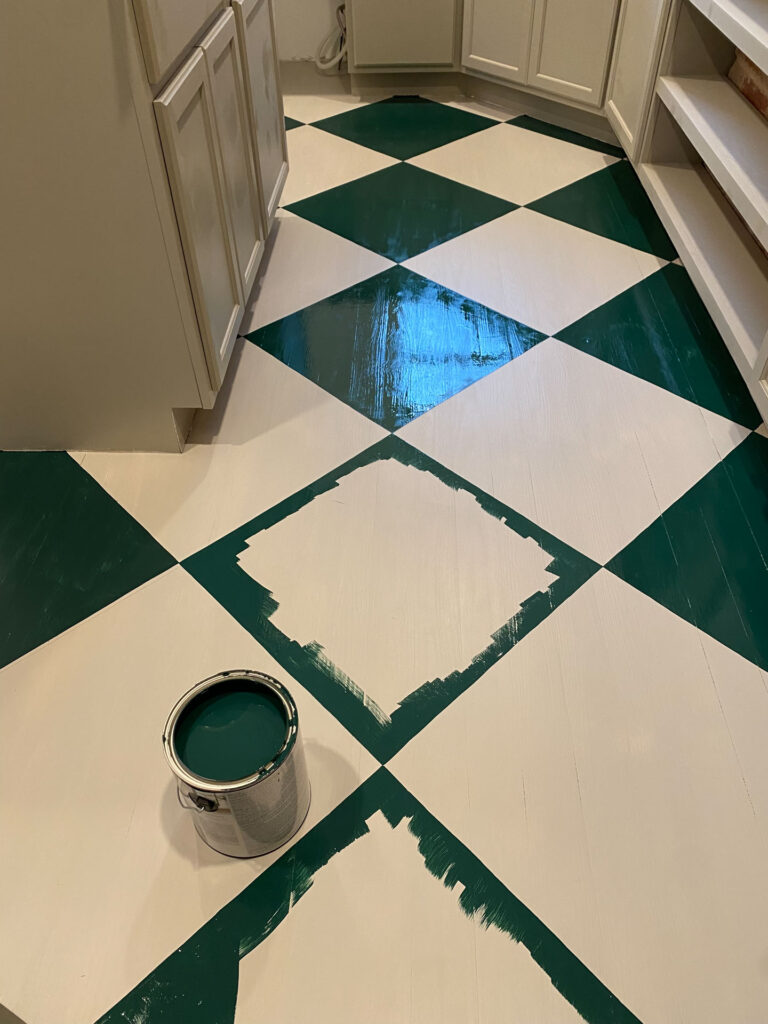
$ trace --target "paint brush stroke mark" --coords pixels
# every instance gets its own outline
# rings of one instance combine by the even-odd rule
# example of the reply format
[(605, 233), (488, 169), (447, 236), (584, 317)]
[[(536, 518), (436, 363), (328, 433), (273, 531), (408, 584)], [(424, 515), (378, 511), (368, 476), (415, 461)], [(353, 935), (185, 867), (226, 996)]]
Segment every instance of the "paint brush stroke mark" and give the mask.
[(588, 1024), (641, 1024), (638, 1020), (538, 917), (510, 892), (466, 847), (434, 818), (385, 768), (381, 768), (217, 914), (96, 1023), (101, 1024), (234, 1024), (237, 999), (239, 960), (253, 951), (279, 926), (294, 905), (310, 891), (314, 877), (338, 853), (369, 832), (367, 821), (380, 810), (393, 830), (405, 819), (427, 870), (450, 890), (457, 891), (460, 910), (486, 928), (495, 928), (524, 946), (555, 988)]
[[(308, 486), (181, 563), (276, 660), (358, 739), (379, 762), (386, 763), (414, 736), (595, 573), (600, 566), (526, 518), (394, 435), (382, 440)], [(546, 591), (537, 591), (521, 602), (521, 609), (491, 635), (491, 642), (466, 665), (441, 678), (428, 680), (401, 700), (388, 721), (382, 721), (377, 708), (368, 707), (362, 688), (326, 656), (319, 641), (303, 645), (284, 634), (272, 621), (279, 604), (272, 593), (242, 569), (237, 561), (251, 538), (298, 512), (317, 497), (338, 487), (341, 480), (358, 469), (388, 458), (432, 475), (452, 490), (468, 492), (483, 510), (523, 538), (530, 538), (552, 557), (545, 569), (556, 578)]]

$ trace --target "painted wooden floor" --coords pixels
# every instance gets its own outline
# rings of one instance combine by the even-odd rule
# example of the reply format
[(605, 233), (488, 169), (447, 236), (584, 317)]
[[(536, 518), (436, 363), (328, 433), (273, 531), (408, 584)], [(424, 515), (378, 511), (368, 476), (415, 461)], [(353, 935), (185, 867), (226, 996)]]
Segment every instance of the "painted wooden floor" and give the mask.
[[(291, 171), (269, 251), (217, 410), (199, 415), (184, 455), (0, 453), (0, 755), (2, 772), (0, 1002), (27, 1024), (579, 1024), (765, 1024), (768, 1002), (768, 432), (622, 151), (523, 116), (509, 121), (491, 108), (410, 98), (362, 103), (342, 94), (287, 96)], [(177, 800), (160, 742), (166, 715), (181, 693), (216, 670), (258, 668), (286, 682), (298, 703), (313, 793), (309, 818), (289, 847), (254, 861), (227, 860), (203, 845)]]

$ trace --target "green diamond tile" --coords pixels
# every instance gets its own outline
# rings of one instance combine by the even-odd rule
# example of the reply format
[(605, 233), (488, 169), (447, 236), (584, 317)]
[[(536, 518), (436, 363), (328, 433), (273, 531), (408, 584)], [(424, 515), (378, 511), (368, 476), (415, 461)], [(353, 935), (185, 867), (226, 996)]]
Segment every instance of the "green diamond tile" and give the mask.
[(633, 168), (627, 161), (621, 161), (575, 182), (530, 204), (530, 209), (668, 260), (675, 259), (677, 254), (667, 234)]
[(685, 270), (677, 265), (668, 265), (558, 333), (560, 340), (752, 429), (760, 424), (760, 416), (746, 386), (713, 322)]
[(410, 165), (401, 163), (289, 205), (288, 210), (394, 261), (401, 262), (515, 209), (514, 204)]
[(768, 439), (753, 433), (609, 563), (607, 568), (672, 611), (767, 671), (768, 665)]
[(0, 454), (0, 491), (3, 500), (0, 521), (0, 668), (175, 564), (175, 560), (66, 453), (4, 452)]
[(618, 146), (598, 140), (574, 131), (557, 126), (528, 115), (521, 115), (511, 119), (508, 123), (512, 123), (516, 126), (541, 133), (557, 139), (620, 158), (624, 157), (624, 151)]
[(297, 120), (286, 116), (284, 119), (286, 131), (298, 127), (302, 126), (303, 122)]
[(398, 159), (404, 160), (497, 124), (494, 120), (416, 96), (397, 96), (315, 122), (313, 126)]
[[(598, 569), (597, 564), (392, 434), (320, 479), (181, 563), (294, 678), (298, 679), (380, 762), (385, 762), (578, 588)], [(303, 644), (282, 632), (272, 619), (280, 606), (281, 594), (274, 594), (245, 571), (239, 559), (258, 535), (297, 514), (317, 498), (326, 495), (359, 470), (385, 460), (395, 460), (402, 467), (414, 467), (454, 491), (463, 491), (472, 496), (483, 512), (499, 521), (520, 538), (531, 538), (550, 559), (546, 570), (553, 578), (546, 586), (525, 598), (510, 621), (491, 624), (495, 629), (486, 648), (477, 652), (468, 665), (460, 665), (443, 678), (428, 680), (401, 699), (391, 715), (382, 714), (366, 697), (365, 680), (353, 680), (326, 655), (322, 636)], [(392, 629), (392, 623), (382, 621), (380, 629)], [(429, 506), (419, 513), (430, 516)]]
[[(456, 912), (476, 920), (478, 927), (495, 929), (527, 950), (533, 964), (583, 1019), (591, 1024), (640, 1024), (639, 1020), (542, 921), (383, 767), (245, 888), (101, 1018), (96, 1024), (124, 1024), (128, 1021), (159, 1024), (233, 1024), (238, 1010), (240, 961), (251, 954), (269, 964), (269, 951), (258, 949), (283, 923), (301, 900), (313, 901), (313, 884), (320, 886), (322, 872), (333, 864), (337, 874), (343, 873), (344, 853), (363, 838), (379, 842), (379, 859), (372, 863), (372, 870), (382, 863), (396, 828), (406, 828), (413, 841), (412, 872), (426, 871), (456, 896)], [(394, 870), (377, 881), (390, 887), (394, 901), (407, 900), (415, 927), (419, 928), (420, 888), (408, 884), (413, 877)], [(367, 887), (355, 887), (355, 878), (349, 878), (344, 913), (359, 913), (359, 927), (367, 932), (378, 928), (377, 917), (369, 912)], [(418, 975), (440, 951), (435, 950), (425, 958), (413, 957), (411, 971)], [(489, 980), (483, 971), (476, 975), (480, 996)], [(513, 994), (508, 1016), (517, 1020)], [(376, 964), (365, 963), (363, 969), (375, 971)]]
[(248, 335), (249, 340), (385, 428), (395, 430), (537, 344), (546, 336), (398, 265)]

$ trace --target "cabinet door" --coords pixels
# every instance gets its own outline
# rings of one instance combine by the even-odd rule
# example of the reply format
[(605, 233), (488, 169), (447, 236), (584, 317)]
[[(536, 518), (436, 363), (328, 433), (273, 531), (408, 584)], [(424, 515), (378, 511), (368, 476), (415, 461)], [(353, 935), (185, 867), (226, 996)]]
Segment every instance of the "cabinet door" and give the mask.
[(283, 107), (278, 74), (273, 19), (270, 0), (233, 0), (232, 4), (235, 14), (251, 124), (251, 131), (264, 201), (267, 221), (271, 223), (278, 206), (288, 169)]
[(609, 62), (618, 0), (536, 0), (528, 84), (546, 92), (596, 107), (601, 107)]
[(515, 82), (525, 82), (527, 78), (533, 16), (533, 0), (465, 0), (463, 29), (462, 62), (466, 67)]
[(666, 21), (671, 0), (623, 0), (606, 100), (606, 114), (620, 142), (630, 157), (635, 157), (648, 115)]
[(348, 7), (352, 15), (351, 26), (352, 64), (357, 67), (396, 66), (452, 66), (454, 61), (454, 42), (456, 18), (455, 0), (395, 0), (356, 0)]
[(227, 196), (243, 296), (248, 297), (264, 249), (264, 228), (261, 199), (250, 136), (250, 126), (233, 13), (230, 9), (218, 19), (212, 30), (201, 42), (212, 93)]
[(199, 324), (213, 387), (220, 388), (243, 311), (243, 301), (229, 215), (211, 91), (202, 51), (196, 50), (165, 90), (155, 101), (155, 106)]

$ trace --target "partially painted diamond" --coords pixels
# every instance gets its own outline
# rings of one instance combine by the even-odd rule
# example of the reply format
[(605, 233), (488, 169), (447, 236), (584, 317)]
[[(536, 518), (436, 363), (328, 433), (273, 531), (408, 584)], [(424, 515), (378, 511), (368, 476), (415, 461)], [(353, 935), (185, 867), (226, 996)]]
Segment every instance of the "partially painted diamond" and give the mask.
[[(297, 494), (184, 562), (187, 569), (382, 762), (386, 760), (582, 583), (595, 570), (595, 564), (397, 438), (389, 437)], [(484, 571), (490, 558), (497, 567), (493, 575)]]

